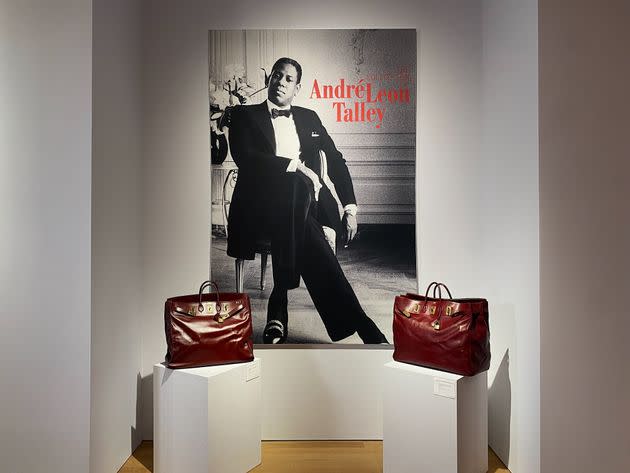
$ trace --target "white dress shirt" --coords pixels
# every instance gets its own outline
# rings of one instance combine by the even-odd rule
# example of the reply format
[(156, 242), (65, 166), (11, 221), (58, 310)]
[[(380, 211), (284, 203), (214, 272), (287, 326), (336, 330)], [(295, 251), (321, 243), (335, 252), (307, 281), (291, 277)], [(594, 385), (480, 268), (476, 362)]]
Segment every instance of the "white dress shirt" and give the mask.
[[(282, 157), (292, 159), (288, 165), (286, 171), (289, 172), (296, 172), (300, 159), (300, 143), (292, 113), (289, 117), (283, 116), (272, 117), (271, 119), (274, 132), (276, 148), (276, 155)], [(270, 117), (272, 108), (282, 110), (290, 110), (290, 105), (281, 107), (273, 103), (268, 98), (266, 101)], [(349, 204), (344, 207), (344, 212), (356, 217), (357, 209), (356, 204)], [(318, 194), (318, 188), (315, 194)]]
[[(295, 172), (299, 163), (300, 147), (300, 143), (294, 120), (292, 114), (288, 117), (282, 115), (272, 119), (272, 124), (274, 131), (276, 150), (276, 155), (282, 157), (291, 159), (286, 172)], [(273, 108), (281, 110), (290, 110), (290, 106), (286, 106), (282, 107), (278, 106), (267, 99), (267, 105), (270, 115)]]

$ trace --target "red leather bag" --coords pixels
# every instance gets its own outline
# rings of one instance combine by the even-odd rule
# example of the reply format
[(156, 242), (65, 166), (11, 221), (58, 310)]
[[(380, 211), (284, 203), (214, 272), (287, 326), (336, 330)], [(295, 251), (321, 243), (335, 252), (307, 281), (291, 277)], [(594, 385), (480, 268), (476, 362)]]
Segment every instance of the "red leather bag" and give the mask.
[[(453, 299), (446, 285), (433, 281), (427, 288), (424, 296), (411, 293), (395, 297), (393, 326), (394, 348), (393, 358), (397, 361), (423, 366), (467, 376), (473, 376), (488, 369), (491, 359), (489, 338), (488, 303), (486, 299)], [(448, 294), (448, 298), (442, 298), (442, 287)], [(433, 286), (433, 297), (429, 297), (429, 291)]]
[[(198, 294), (174, 297), (166, 300), (164, 314), (167, 351), (165, 362), (169, 368), (184, 368), (245, 362), (253, 360), (253, 335), (249, 295), (242, 293), (220, 293), (216, 284), (207, 280), (201, 286)], [(203, 293), (204, 289), (212, 285), (216, 289), (215, 293)]]

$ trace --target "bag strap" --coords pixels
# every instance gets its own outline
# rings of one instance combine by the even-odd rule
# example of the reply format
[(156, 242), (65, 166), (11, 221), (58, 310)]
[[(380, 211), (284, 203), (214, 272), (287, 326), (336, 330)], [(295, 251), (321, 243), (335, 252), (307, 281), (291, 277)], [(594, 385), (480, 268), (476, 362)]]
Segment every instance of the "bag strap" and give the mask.
[(448, 287), (443, 283), (436, 283), (436, 285), (433, 290), (433, 297), (436, 298), (436, 288), (438, 291), (439, 297), (437, 298), (442, 299), (442, 295), (441, 288), (443, 287), (446, 291), (449, 297), (449, 299), (453, 299), (452, 295)]
[(438, 311), (436, 319), (431, 322), (431, 326), (436, 330), (440, 330), (440, 320), (443, 314), (443, 304), (439, 304), (443, 299), (442, 294), (442, 288), (444, 288), (449, 297), (449, 300), (452, 300), (452, 295), (448, 287), (444, 283), (436, 282), (432, 282), (427, 288), (425, 294), (424, 306), (423, 311), (425, 310), (428, 303), (428, 295), (430, 291), (431, 287), (433, 287), (433, 298), (438, 299)]
[(450, 299), (452, 299), (452, 295), (449, 289), (444, 283), (433, 281), (428, 285), (424, 295), (425, 299), (425, 306), (429, 295), (431, 288), (433, 288), (433, 298), (442, 300), (442, 288), (444, 288), (448, 294)]
[(206, 280), (200, 287), (198, 297), (198, 309), (201, 313), (203, 311), (202, 296), (204, 289), (205, 289), (211, 286), (214, 288), (217, 295), (217, 312), (220, 307), (220, 294), (218, 286), (215, 281)]
[(435, 288), (439, 283), (435, 281), (432, 281), (427, 287), (425, 292), (423, 304), (421, 304), (422, 309), (420, 310), (425, 312), (427, 305), (430, 289), (433, 287), (433, 296), (435, 299)]
[[(434, 286), (438, 285), (439, 283), (435, 281), (432, 281), (427, 287), (425, 293), (425, 299), (428, 298), (429, 293), (431, 288)], [(433, 293), (435, 297), (435, 287)]]

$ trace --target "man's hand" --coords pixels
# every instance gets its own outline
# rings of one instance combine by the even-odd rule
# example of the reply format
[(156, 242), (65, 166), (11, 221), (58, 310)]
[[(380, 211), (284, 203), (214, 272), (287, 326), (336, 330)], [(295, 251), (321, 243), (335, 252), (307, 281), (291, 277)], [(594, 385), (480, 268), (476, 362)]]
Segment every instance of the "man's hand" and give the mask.
[(300, 162), (297, 167), (296, 171), (300, 172), (310, 179), (313, 185), (315, 202), (318, 200), (319, 192), (322, 186), (318, 175), (312, 170), (302, 163)]
[(357, 233), (358, 226), (356, 216), (352, 215), (348, 212), (345, 212), (342, 219), (343, 238), (344, 246), (347, 247), (349, 243), (353, 240)]

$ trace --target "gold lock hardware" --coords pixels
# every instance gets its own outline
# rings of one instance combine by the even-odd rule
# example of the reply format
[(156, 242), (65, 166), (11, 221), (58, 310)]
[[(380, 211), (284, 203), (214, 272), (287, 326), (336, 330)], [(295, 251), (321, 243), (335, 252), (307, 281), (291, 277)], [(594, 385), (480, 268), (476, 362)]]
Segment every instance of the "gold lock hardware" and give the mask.
[(244, 309), (244, 305), (238, 301), (238, 305), (233, 313), (229, 313), (229, 303), (225, 303), (220, 307), (220, 311), (218, 312), (216, 320), (220, 323), (224, 322), (228, 318), (239, 313)]
[(216, 305), (217, 311), (217, 315), (216, 320), (220, 323), (221, 323), (226, 320), (229, 316), (229, 305), (230, 304), (226, 303), (221, 304), (217, 303)]
[(199, 315), (214, 315), (216, 311), (216, 305), (213, 303), (209, 303), (205, 305), (202, 305), (204, 304), (198, 306)]
[(419, 313), (420, 311), (420, 309), (419, 304), (415, 304), (411, 309), (412, 310), (404, 310), (404, 309), (401, 311), (405, 317), (410, 318), (413, 313)]

